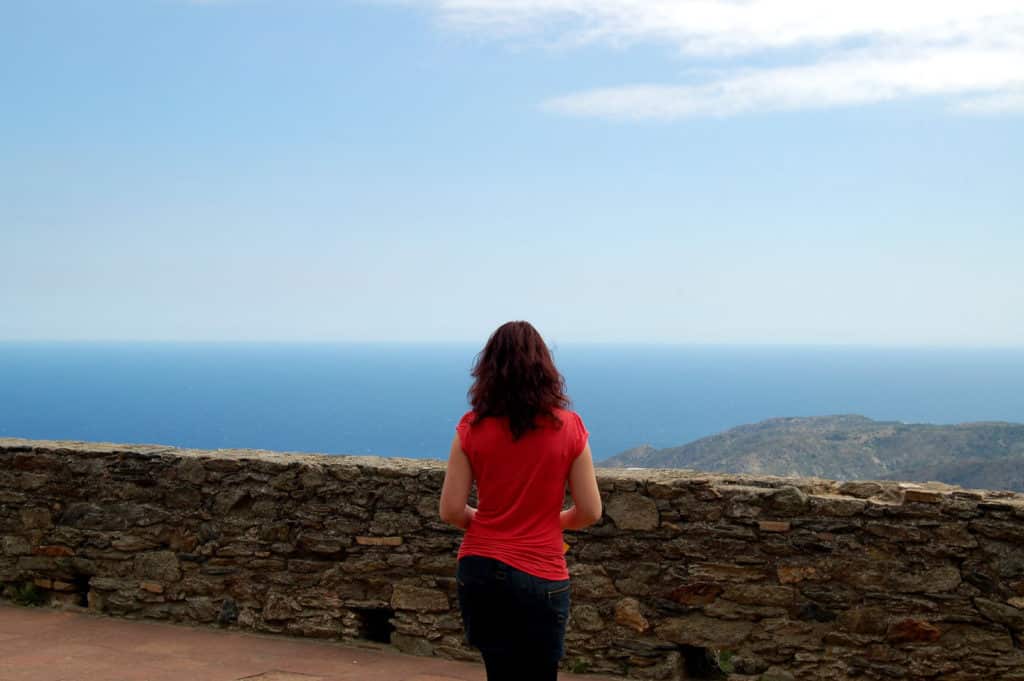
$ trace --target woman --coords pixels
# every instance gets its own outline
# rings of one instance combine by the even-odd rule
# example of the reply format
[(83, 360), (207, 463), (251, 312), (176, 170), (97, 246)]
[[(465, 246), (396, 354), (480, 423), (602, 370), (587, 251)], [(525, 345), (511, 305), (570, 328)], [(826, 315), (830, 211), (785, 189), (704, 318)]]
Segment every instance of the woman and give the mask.
[[(556, 681), (570, 604), (570, 582), (561, 530), (588, 527), (600, 518), (602, 510), (586, 428), (578, 415), (569, 409), (563, 378), (556, 369), (544, 341), (534, 327), (523, 320), (503, 324), (492, 334), (471, 372), (475, 380), (468, 393), (472, 409), (463, 416), (456, 427), (440, 501), (440, 518), (466, 531), (458, 555), (457, 577), (459, 602), (468, 642), (481, 651), (489, 681)], [(477, 483), (478, 509), (467, 505), (473, 481)], [(567, 481), (574, 504), (562, 511)]]

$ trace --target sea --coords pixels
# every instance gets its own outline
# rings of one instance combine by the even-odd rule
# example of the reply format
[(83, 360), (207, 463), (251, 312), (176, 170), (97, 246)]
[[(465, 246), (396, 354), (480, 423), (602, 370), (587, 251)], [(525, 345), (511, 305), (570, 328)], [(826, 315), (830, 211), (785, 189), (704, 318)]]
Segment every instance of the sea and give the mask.
[[(234, 448), (446, 459), (458, 418), (466, 411), (471, 367), (481, 347), (473, 344), (0, 342), (0, 437), (161, 444), (203, 449)], [(557, 344), (552, 351), (573, 404), (590, 431), (591, 446), (597, 461), (638, 445), (675, 446), (737, 426), (775, 417), (858, 413), (879, 420), (944, 424), (978, 421), (1024, 422), (1024, 349), (983, 349), (775, 346), (612, 345)]]

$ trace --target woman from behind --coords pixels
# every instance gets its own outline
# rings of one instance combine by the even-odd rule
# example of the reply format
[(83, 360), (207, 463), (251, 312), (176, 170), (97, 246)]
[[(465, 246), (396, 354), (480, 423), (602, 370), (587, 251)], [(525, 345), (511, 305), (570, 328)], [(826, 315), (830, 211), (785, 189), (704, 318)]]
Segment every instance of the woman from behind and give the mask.
[[(563, 530), (587, 527), (600, 519), (602, 510), (586, 428), (578, 414), (570, 410), (563, 381), (540, 334), (526, 321), (502, 324), (491, 336), (475, 363), (469, 397), (472, 409), (463, 415), (456, 427), (440, 501), (440, 518), (466, 531), (458, 553), (457, 577), (459, 602), (468, 643), (481, 651), (489, 681), (556, 681), (569, 611), (571, 583), (564, 555)], [(478, 508), (467, 504), (473, 483), (477, 485)], [(574, 504), (562, 511), (567, 482)]]

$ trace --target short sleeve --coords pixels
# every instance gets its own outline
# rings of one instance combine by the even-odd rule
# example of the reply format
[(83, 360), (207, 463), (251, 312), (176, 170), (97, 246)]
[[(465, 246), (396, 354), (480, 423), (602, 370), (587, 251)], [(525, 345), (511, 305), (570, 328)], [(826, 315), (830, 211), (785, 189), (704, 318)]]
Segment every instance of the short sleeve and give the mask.
[(570, 444), (570, 451), (569, 453), (570, 461), (574, 461), (582, 452), (588, 441), (589, 433), (581, 418), (577, 413), (573, 411), (569, 420), (570, 430), (569, 436)]
[(470, 432), (475, 414), (471, 409), (462, 416), (455, 429), (460, 441), (460, 445), (464, 453), (469, 455), (471, 446), (470, 441)]

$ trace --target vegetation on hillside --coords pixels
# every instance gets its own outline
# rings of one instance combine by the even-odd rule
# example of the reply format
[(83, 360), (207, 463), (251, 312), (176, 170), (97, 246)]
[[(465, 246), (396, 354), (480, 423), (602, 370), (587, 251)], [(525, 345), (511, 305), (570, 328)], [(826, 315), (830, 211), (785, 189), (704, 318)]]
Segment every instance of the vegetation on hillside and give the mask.
[(777, 418), (736, 428), (677, 447), (658, 449), (645, 445), (628, 450), (599, 463), (606, 467), (684, 468), (721, 472), (809, 476), (843, 480), (870, 479), (893, 479), (913, 481), (935, 480), (975, 488), (1024, 490), (1024, 425), (1000, 422), (987, 422), (952, 425), (913, 424), (873, 420), (859, 415)]

